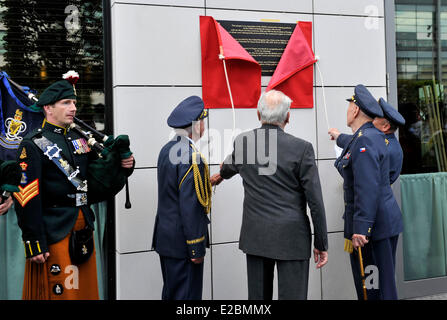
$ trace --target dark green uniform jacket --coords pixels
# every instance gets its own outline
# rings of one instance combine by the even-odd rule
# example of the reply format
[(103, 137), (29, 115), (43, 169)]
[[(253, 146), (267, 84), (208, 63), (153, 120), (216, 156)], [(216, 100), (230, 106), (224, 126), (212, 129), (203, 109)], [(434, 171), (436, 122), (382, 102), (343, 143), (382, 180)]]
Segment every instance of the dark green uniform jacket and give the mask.
[(31, 257), (48, 251), (48, 246), (61, 240), (73, 229), (80, 208), (83, 212), (87, 225), (93, 229), (94, 214), (89, 207), (91, 200), (86, 190), (79, 190), (72, 184), (68, 178), (34, 141), (39, 138), (44, 137), (54, 145), (61, 149), (59, 161), (64, 165), (68, 162), (75, 171), (80, 170), (75, 176), (84, 182), (87, 177), (87, 170), (89, 162), (97, 158), (97, 154), (89, 149), (85, 140), (75, 132), (44, 121), (43, 127), (36, 130), (25, 136), (18, 150), (17, 158), (22, 170), (22, 178), (20, 186), (21, 193), (15, 193), (16, 202), (15, 206), (27, 257)]

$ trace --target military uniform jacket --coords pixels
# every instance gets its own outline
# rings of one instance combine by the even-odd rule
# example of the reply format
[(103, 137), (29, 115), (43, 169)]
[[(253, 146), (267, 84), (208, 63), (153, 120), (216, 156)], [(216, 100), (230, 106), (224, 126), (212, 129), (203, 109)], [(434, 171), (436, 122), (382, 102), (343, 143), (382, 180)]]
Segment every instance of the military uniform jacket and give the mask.
[(87, 168), (90, 160), (97, 157), (95, 153), (90, 151), (85, 140), (76, 133), (44, 121), (43, 127), (32, 132), (25, 136), (18, 149), (17, 159), (22, 169), (22, 179), (19, 188), (22, 192), (14, 194), (16, 211), (19, 225), (22, 231), (22, 237), (25, 244), (26, 257), (31, 257), (48, 251), (48, 245), (58, 242), (68, 235), (75, 223), (80, 209), (82, 209), (87, 225), (93, 229), (94, 215), (86, 202), (88, 198), (84, 191), (77, 190), (64, 174), (36, 144), (34, 139), (44, 137), (61, 149), (60, 154), (75, 169), (80, 171), (75, 175), (82, 180), (86, 179)]
[[(396, 181), (399, 176), (401, 172), (403, 161), (403, 152), (399, 142), (396, 138), (394, 134), (386, 134), (386, 138), (387, 150), (389, 154), (390, 168), (390, 183), (392, 184)], [(346, 134), (340, 134), (336, 142), (340, 148), (344, 148), (351, 140), (353, 136)]]
[(284, 132), (280, 127), (264, 123), (262, 127), (242, 134), (236, 137), (234, 151), (225, 160), (220, 172), (221, 178), (228, 179), (238, 173), (242, 178), (244, 189), (243, 216), (239, 242), (239, 248), (245, 253), (280, 260), (302, 260), (309, 259), (311, 255), (311, 227), (307, 212), (307, 205), (309, 206), (314, 229), (314, 247), (325, 252), (328, 248), (326, 218), (319, 177), (312, 144)]
[[(347, 135), (340, 135), (336, 143), (345, 146), (341, 155), (334, 164), (344, 179), (344, 197), (345, 201), (344, 224), (344, 235), (346, 239), (351, 239), (353, 234), (361, 234), (369, 237), (373, 240), (380, 240), (397, 235), (403, 230), (402, 217), (400, 209), (394, 197), (390, 183), (389, 154), (384, 134), (374, 127), (373, 122), (368, 122), (358, 129), (356, 133), (351, 137), (349, 142), (343, 141)], [(341, 144), (338, 140), (341, 136)]]
[[(192, 142), (185, 137), (176, 136), (161, 149), (158, 159), (157, 168), (158, 192), (158, 205), (154, 228), (152, 245), (153, 249), (162, 256), (181, 259), (188, 258), (199, 258), (205, 256), (206, 247), (209, 247), (208, 228), (209, 220), (204, 208), (198, 201), (194, 177), (194, 170), (192, 170), (192, 159), (193, 153)], [(197, 154), (198, 167), (202, 178), (204, 174), (204, 165)]]
[(390, 155), (390, 181), (392, 185), (395, 181), (396, 181), (400, 174), (402, 169), (403, 159), (403, 152), (401, 146), (399, 142), (396, 138), (394, 134), (388, 134), (387, 133), (386, 138), (388, 142), (388, 146), (387, 148)]

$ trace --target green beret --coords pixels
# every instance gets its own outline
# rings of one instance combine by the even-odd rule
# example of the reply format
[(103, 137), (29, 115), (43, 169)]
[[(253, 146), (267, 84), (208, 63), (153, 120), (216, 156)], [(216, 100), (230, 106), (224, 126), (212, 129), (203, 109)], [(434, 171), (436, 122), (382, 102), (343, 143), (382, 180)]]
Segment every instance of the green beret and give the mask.
[(44, 91), (40, 96), (38, 101), (33, 105), (29, 107), (35, 111), (41, 111), (45, 105), (49, 105), (53, 104), (58, 101), (64, 99), (77, 99), (73, 84), (66, 80), (61, 80), (54, 83), (44, 90)]

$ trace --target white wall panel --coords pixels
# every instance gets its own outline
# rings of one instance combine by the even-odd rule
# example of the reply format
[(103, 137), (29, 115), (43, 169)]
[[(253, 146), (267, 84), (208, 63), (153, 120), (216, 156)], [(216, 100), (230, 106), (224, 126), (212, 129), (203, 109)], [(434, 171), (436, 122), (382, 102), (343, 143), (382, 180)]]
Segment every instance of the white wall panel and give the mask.
[[(315, 15), (314, 19), (315, 45), (315, 54), (320, 57), (320, 67), (323, 77), (323, 81), (326, 86), (350, 86), (361, 83), (367, 86), (386, 86), (386, 79), (385, 43), (384, 26), (384, 22), (383, 18), (378, 18), (378, 25), (372, 27), (365, 23), (365, 18), (361, 17), (333, 16), (323, 16)], [(316, 84), (321, 86), (321, 81), (318, 71), (316, 74)]]
[[(236, 175), (230, 179), (222, 181), (216, 188), (216, 191), (212, 198), (212, 243), (217, 243), (237, 241), (239, 240), (240, 230), (242, 221), (244, 192), (241, 175)], [(211, 175), (215, 173), (219, 172), (219, 166), (215, 165), (211, 167)]]
[[(212, 164), (218, 164), (222, 163), (226, 155), (232, 152), (233, 145), (232, 141), (233, 129), (233, 117), (232, 108), (227, 109), (210, 109), (208, 118), (209, 128), (208, 136), (209, 140), (210, 162)], [(235, 109), (235, 136), (245, 131), (260, 127), (261, 125), (257, 117), (257, 111), (256, 107), (251, 109)]]
[(167, 124), (167, 120), (170, 114), (181, 101), (189, 96), (194, 95), (201, 96), (201, 88), (173, 87), (119, 87), (114, 89), (114, 119), (115, 135), (122, 134), (126, 134), (130, 136), (131, 149), (134, 153), (137, 167), (156, 167), (159, 153), (162, 147), (169, 141), (172, 130)]
[(238, 249), (238, 243), (225, 244), (213, 245), (212, 249), (213, 283), (213, 298), (216, 300), (247, 300), (248, 296), (246, 266), (246, 260), (245, 255), (242, 251)]
[(348, 300), (357, 299), (351, 268), (349, 257), (349, 254), (343, 251), (344, 243), (343, 233), (333, 233), (328, 235), (329, 240), (328, 261), (327, 265), (322, 268), (322, 273), (323, 300)]
[(199, 16), (205, 13), (204, 9), (171, 7), (149, 6), (117, 4), (112, 7), (112, 20), (114, 35), (112, 43), (114, 53), (113, 70), (114, 85), (201, 85), (201, 60), (200, 45)]
[[(117, 272), (117, 300), (160, 300), (162, 295), (163, 281), (159, 256), (155, 251), (129, 254), (116, 254)], [(204, 272), (202, 300), (211, 300), (211, 267), (210, 250), (207, 249), (204, 263)]]
[(343, 180), (334, 166), (335, 160), (318, 160), (318, 167), (325, 208), (327, 225), (328, 232), (343, 231), (344, 223), (342, 218), (344, 211), (343, 181)]
[(290, 12), (299, 12), (312, 13), (312, 0), (302, 0), (298, 1), (294, 0), (278, 0), (274, 1), (268, 0), (259, 0), (255, 1), (251, 0), (207, 0), (206, 3), (207, 8), (222, 8), (235, 9), (254, 10), (258, 10)]
[[(342, 87), (338, 88), (324, 88), (325, 92), (327, 107), (326, 107), (330, 128), (336, 128), (343, 133), (352, 134), (352, 131), (346, 124), (347, 111), (349, 103), (345, 100), (354, 94), (354, 87)], [(335, 158), (335, 150), (334, 152), (335, 141), (329, 139), (328, 130), (328, 125), (326, 119), (322, 88), (316, 88), (317, 114), (317, 118), (318, 126), (317, 131), (319, 152), (318, 153), (318, 159), (324, 159)], [(386, 87), (368, 87), (368, 89), (377, 100), (381, 97), (386, 97)]]
[[(286, 125), (284, 130), (285, 132), (312, 143), (314, 149), (315, 155), (317, 158), (316, 131), (315, 129), (316, 125), (316, 108), (290, 109), (290, 122)], [(315, 96), (315, 89), (314, 94)]]
[(131, 209), (125, 209), (125, 188), (117, 195), (115, 203), (116, 213), (116, 250), (121, 253), (149, 250), (151, 249), (153, 228), (157, 209), (158, 197), (157, 169), (137, 169), (129, 178), (130, 201), (132, 205)]
[(163, 283), (158, 253), (152, 252), (144, 252), (142, 253), (128, 254), (122, 255), (117, 253), (116, 257), (117, 277), (116, 281), (117, 289), (117, 300), (157, 300), (161, 299)]
[(314, 13), (344, 14), (349, 15), (362, 15), (370, 17), (375, 16), (383, 16), (384, 12), (383, 0), (314, 0)]

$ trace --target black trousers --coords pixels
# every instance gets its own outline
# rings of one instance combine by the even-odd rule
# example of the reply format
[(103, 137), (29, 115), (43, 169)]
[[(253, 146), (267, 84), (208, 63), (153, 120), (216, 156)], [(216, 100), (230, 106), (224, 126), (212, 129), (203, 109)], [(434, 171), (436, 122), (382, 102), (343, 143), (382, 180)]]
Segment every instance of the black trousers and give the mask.
[(257, 256), (246, 254), (247, 264), (248, 288), (248, 300), (272, 300), (273, 294), (274, 266), (277, 265), (278, 281), (278, 300), (307, 300), (309, 269), (309, 260), (278, 260)]
[(160, 256), (161, 268), (163, 279), (163, 283), (162, 300), (202, 300), (203, 278), (203, 262), (199, 264), (195, 264), (189, 259), (179, 259)]

